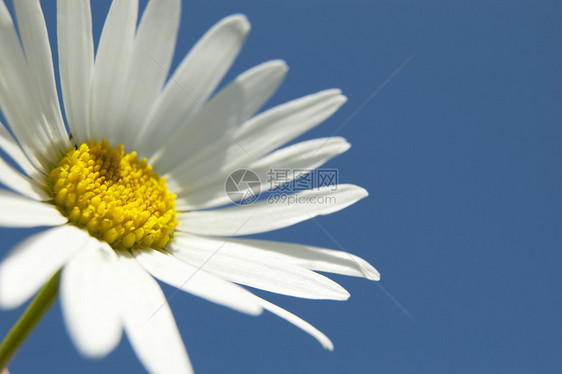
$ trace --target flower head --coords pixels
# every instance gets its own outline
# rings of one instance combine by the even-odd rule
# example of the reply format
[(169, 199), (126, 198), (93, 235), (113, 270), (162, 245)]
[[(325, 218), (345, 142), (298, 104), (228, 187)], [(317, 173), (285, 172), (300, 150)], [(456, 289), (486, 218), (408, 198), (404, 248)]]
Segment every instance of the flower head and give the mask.
[[(69, 132), (64, 125), (56, 88), (49, 40), (39, 0), (14, 1), (20, 36), (4, 3), (0, 0), (0, 71), (0, 105), (10, 129), (0, 124), (0, 146), (17, 168), (0, 158), (0, 182), (13, 191), (0, 190), (0, 225), (10, 227), (49, 227), (24, 241), (0, 264), (0, 305), (6, 308), (18, 307), (36, 293), (61, 268), (60, 288), (63, 313), (72, 339), (80, 351), (91, 358), (105, 355), (117, 345), (124, 330), (143, 365), (151, 372), (191, 372), (191, 366), (170, 309), (156, 279), (219, 304), (254, 316), (267, 309), (315, 336), (326, 349), (333, 345), (324, 334), (289, 312), (250, 293), (242, 285), (302, 298), (344, 300), (350, 295), (341, 286), (315, 271), (330, 272), (379, 280), (379, 273), (362, 259), (344, 252), (302, 245), (235, 238), (282, 228), (313, 217), (338, 211), (367, 196), (366, 190), (350, 184), (302, 191), (290, 197), (309, 201), (307, 206), (260, 200), (254, 203), (223, 207), (244, 198), (225, 193), (225, 181), (233, 170), (248, 169), (257, 177), (252, 182), (265, 191), (268, 171), (273, 168), (313, 169), (349, 148), (347, 141), (337, 137), (311, 140), (275, 150), (330, 117), (345, 101), (339, 90), (328, 90), (297, 99), (255, 115), (281, 82), (288, 69), (283, 61), (269, 61), (239, 75), (234, 81), (212, 96), (240, 49), (249, 30), (249, 23), (241, 14), (225, 18), (203, 36), (166, 83), (179, 23), (180, 0), (150, 0), (137, 28), (138, 0), (113, 0), (94, 58), (90, 5), (88, 0), (58, 0), (57, 29), (61, 86)], [(329, 204), (317, 203), (328, 195), (333, 197)]]

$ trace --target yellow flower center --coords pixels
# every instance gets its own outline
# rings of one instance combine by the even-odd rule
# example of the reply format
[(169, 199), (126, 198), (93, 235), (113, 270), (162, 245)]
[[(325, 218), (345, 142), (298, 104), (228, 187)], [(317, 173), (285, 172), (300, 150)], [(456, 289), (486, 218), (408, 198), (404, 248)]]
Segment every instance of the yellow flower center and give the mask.
[(146, 159), (139, 161), (135, 152), (125, 154), (123, 144), (113, 150), (105, 138), (100, 145), (97, 141), (70, 148), (50, 174), (49, 179), (51, 192), (54, 202), (60, 211), (73, 223), (88, 230), (91, 235), (108, 243), (116, 250), (135, 248), (161, 248), (165, 246), (177, 224), (175, 205), (175, 195), (168, 191), (164, 178), (160, 178), (147, 163)]

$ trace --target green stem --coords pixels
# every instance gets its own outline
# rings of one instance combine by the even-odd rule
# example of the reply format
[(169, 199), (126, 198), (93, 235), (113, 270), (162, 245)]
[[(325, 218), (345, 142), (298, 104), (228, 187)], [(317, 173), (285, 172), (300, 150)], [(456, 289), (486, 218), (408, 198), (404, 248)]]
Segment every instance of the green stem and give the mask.
[(58, 296), (58, 290), (60, 275), (60, 269), (43, 287), (35, 297), (20, 318), (8, 333), (0, 345), (0, 370), (4, 369), (22, 344), (33, 330), (38, 323), (54, 303)]

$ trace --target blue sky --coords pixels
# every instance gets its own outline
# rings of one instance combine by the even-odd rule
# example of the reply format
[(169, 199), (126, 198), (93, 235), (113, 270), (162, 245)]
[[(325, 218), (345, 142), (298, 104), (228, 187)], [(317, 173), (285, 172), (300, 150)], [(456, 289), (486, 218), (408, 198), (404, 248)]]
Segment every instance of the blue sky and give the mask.
[[(272, 240), (288, 241), (346, 250), (365, 258), (382, 273), (381, 287), (365, 280), (333, 275), (352, 295), (348, 302), (310, 301), (257, 292), (309, 321), (333, 339), (335, 350), (329, 353), (307, 334), (267, 313), (259, 317), (249, 317), (186, 294), (177, 294), (169, 300), (196, 373), (412, 373), (528, 373), (550, 373), (562, 370), (562, 301), (560, 277), (562, 230), (562, 51), (561, 2), (552, 1), (306, 1), (262, 2), (256, 1), (184, 1), (175, 65), (203, 33), (224, 15), (245, 13), (252, 24), (252, 33), (225, 82), (248, 68), (269, 59), (283, 58), (291, 67), (287, 79), (267, 107), (326, 88), (340, 87), (349, 100), (333, 117), (301, 139), (339, 135), (351, 142), (351, 150), (326, 165), (338, 169), (340, 182), (359, 184), (370, 192), (370, 197), (339, 213), (299, 225), (259, 236)], [(126, 339), (106, 358), (98, 362), (82, 358), (71, 344), (57, 303), (17, 354), (11, 366), (12, 373), (53, 372), (65, 373), (138, 372), (143, 370)], [(1, 256), (32, 231), (0, 229), (2, 243)], [(94, 33), (99, 36), (109, 1), (94, 1)], [(0, 333), (4, 334), (23, 310), (1, 312)], [(43, 2), (53, 42), (56, 28), (54, 2)], [(164, 286), (166, 294), (173, 295), (173, 289)]]

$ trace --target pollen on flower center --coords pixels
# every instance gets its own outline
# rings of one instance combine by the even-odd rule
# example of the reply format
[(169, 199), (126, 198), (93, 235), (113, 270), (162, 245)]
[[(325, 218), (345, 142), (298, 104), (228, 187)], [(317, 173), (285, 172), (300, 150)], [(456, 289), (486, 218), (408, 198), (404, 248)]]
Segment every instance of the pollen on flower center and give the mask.
[(55, 204), (64, 215), (73, 223), (88, 230), (91, 235), (108, 243), (116, 250), (135, 248), (161, 248), (166, 245), (177, 224), (175, 205), (175, 195), (168, 191), (164, 178), (160, 178), (147, 163), (146, 159), (139, 161), (135, 152), (126, 154), (121, 144), (114, 150), (105, 139), (100, 144), (96, 141), (71, 148), (50, 173), (49, 178), (51, 193)]

